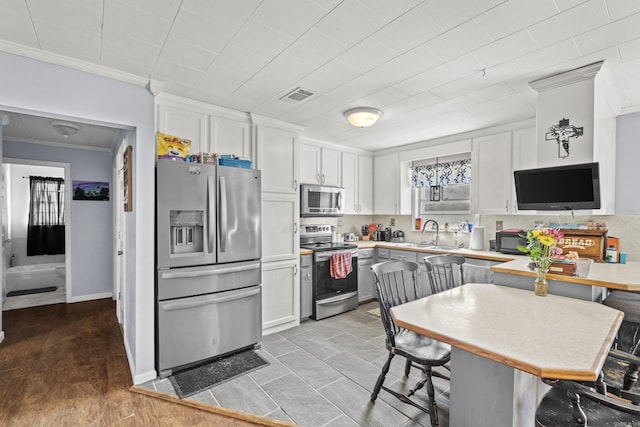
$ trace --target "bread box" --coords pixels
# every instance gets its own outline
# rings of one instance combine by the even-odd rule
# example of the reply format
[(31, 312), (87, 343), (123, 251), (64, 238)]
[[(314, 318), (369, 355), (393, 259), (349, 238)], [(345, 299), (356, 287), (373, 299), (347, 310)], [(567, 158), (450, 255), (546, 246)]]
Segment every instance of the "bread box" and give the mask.
[(565, 229), (560, 230), (565, 236), (558, 242), (556, 246), (562, 249), (564, 254), (570, 251), (577, 252), (580, 258), (588, 258), (592, 259), (596, 262), (604, 262), (605, 251), (607, 244), (607, 229), (599, 230)]

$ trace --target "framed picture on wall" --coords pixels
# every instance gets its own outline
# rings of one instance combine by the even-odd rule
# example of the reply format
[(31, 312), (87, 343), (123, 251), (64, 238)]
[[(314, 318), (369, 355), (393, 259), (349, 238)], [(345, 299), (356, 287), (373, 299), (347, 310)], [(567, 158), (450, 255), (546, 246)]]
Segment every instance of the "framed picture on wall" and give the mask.
[(73, 200), (100, 201), (109, 201), (109, 182), (90, 181), (72, 180), (72, 188)]
[(131, 212), (132, 210), (132, 146), (128, 146), (125, 150), (123, 154), (123, 167), (124, 177), (123, 194), (124, 212)]

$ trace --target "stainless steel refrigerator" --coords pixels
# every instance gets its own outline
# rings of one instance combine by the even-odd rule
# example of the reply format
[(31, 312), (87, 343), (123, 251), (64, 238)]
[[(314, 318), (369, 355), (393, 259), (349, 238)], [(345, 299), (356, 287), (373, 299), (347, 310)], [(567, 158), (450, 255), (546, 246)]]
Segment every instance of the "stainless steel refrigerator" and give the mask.
[(157, 272), (156, 289), (156, 359), (158, 371), (161, 377), (207, 360), (255, 346), (262, 338), (261, 291), (261, 175), (259, 170), (159, 160), (156, 166), (156, 255)]

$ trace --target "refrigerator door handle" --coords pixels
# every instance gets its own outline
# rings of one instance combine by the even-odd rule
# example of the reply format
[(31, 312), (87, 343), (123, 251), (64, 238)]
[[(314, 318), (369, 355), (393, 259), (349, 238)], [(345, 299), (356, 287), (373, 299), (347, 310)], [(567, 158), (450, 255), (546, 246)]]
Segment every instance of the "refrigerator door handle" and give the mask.
[(215, 222), (215, 176), (207, 176), (208, 208), (208, 218), (207, 231), (208, 253), (214, 253), (215, 249), (214, 244)]
[(227, 201), (226, 184), (226, 180), (224, 176), (219, 176), (220, 188), (220, 243), (220, 252), (226, 252), (227, 234), (228, 229), (227, 218)]
[(211, 276), (232, 273), (242, 272), (253, 269), (259, 269), (261, 264), (257, 262), (252, 264), (244, 264), (241, 266), (221, 268), (212, 269), (208, 270), (202, 270), (186, 272), (162, 272), (159, 279), (171, 279), (190, 278), (206, 276)]
[(205, 296), (198, 297), (196, 301), (179, 301), (166, 303), (162, 304), (161, 309), (165, 311), (186, 309), (213, 304), (218, 304), (231, 301), (245, 298), (253, 296), (261, 292), (260, 287), (254, 287), (257, 289), (253, 289), (239, 293), (233, 292), (233, 295), (221, 295), (227, 292)]

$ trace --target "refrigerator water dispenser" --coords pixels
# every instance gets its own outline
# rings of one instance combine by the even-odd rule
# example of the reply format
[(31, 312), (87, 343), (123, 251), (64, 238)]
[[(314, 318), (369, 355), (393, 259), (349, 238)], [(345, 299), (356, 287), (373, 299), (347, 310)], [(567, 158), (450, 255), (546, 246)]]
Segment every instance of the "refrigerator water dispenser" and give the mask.
[(171, 254), (179, 254), (203, 252), (204, 224), (204, 211), (195, 211), (171, 210), (169, 223), (170, 227), (171, 245)]

